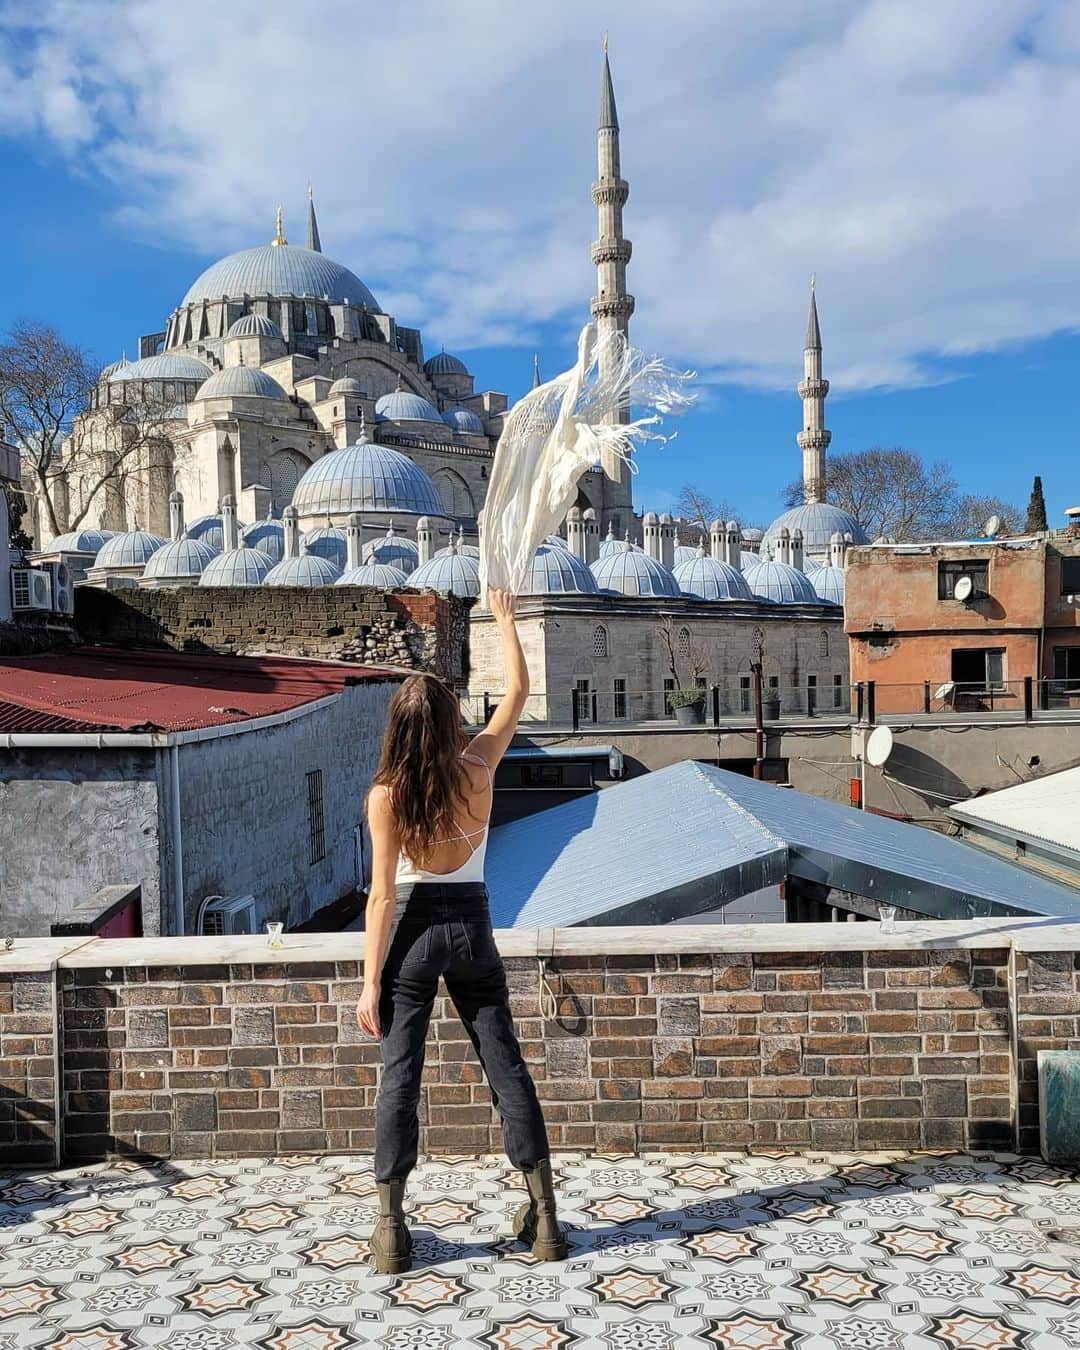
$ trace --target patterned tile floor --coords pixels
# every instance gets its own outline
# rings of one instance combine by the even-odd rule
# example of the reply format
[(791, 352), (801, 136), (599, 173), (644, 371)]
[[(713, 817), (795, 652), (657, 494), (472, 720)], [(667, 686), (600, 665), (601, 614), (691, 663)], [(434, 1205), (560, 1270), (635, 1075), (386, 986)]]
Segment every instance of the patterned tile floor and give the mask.
[(1080, 1347), (1080, 1179), (1077, 1174), (1014, 1156), (887, 1155), (558, 1156), (557, 1167), (573, 1251), (566, 1264), (540, 1265), (503, 1235), (521, 1192), (503, 1160), (441, 1160), (421, 1165), (410, 1191), (417, 1268), (404, 1277), (374, 1277), (367, 1268), (365, 1239), (375, 1216), (369, 1159), (338, 1157), (156, 1165), (125, 1163), (61, 1172), (0, 1176), (0, 1347), (165, 1347), (169, 1350), (224, 1350), (232, 1345), (297, 1350), (369, 1344), (387, 1350), (681, 1350), (685, 1347), (829, 1350), (993, 1350)]

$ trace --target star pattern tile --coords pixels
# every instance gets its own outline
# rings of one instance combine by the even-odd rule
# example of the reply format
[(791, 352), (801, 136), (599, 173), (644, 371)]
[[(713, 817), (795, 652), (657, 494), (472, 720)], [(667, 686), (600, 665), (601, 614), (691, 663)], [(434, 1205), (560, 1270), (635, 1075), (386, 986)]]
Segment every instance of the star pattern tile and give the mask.
[(156, 1164), (132, 1161), (46, 1174), (0, 1175), (0, 1350), (59, 1346), (69, 1350), (328, 1350), (360, 1344), (383, 1350), (693, 1350), (1080, 1350), (1080, 1173), (1011, 1155), (800, 1155), (779, 1151), (767, 1154), (603, 1156), (563, 1153), (554, 1161), (571, 1251), (566, 1263), (539, 1263), (508, 1231), (523, 1194), (519, 1177), (501, 1158), (424, 1160), (411, 1180), (407, 1208), (414, 1236), (414, 1267), (402, 1277), (378, 1276), (370, 1268), (367, 1238), (375, 1215), (371, 1159), (346, 1156)]

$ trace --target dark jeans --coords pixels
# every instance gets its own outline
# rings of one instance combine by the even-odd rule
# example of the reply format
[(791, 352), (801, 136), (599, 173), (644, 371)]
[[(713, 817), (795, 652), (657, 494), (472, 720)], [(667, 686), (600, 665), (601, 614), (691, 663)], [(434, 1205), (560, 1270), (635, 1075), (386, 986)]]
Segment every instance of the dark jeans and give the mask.
[(418, 1148), (418, 1109), (427, 1030), (440, 976), (478, 1054), (501, 1119), (506, 1152), (514, 1166), (527, 1171), (549, 1156), (547, 1134), (534, 1085), (521, 1054), (511, 1016), (504, 968), (494, 942), (485, 886), (475, 883), (422, 883), (415, 884), (403, 905), (399, 899), (398, 920), (383, 968), (380, 1015), (383, 1070), (376, 1105), (375, 1180), (379, 1182), (406, 1178), (416, 1163)]

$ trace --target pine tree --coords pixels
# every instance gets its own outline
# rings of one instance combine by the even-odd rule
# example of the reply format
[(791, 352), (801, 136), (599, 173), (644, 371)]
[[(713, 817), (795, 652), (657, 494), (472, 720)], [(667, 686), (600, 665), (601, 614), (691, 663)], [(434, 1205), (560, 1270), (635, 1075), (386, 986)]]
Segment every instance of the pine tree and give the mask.
[(1048, 529), (1045, 503), (1042, 485), (1041, 476), (1035, 475), (1033, 485), (1027, 509), (1024, 527), (1026, 533), (1034, 533), (1043, 532)]

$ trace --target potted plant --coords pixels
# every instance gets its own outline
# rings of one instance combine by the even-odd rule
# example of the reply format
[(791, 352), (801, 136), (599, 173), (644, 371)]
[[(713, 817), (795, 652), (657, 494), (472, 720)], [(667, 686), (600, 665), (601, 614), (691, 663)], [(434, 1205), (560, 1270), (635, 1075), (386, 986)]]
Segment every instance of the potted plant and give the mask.
[(703, 725), (705, 718), (705, 702), (706, 690), (696, 688), (676, 689), (669, 693), (668, 698), (678, 725)]

